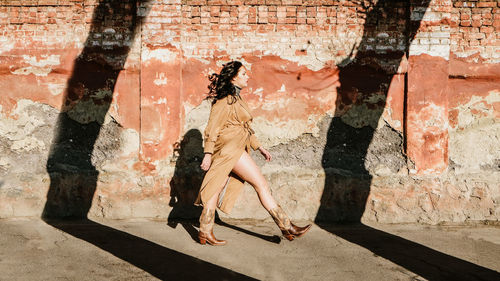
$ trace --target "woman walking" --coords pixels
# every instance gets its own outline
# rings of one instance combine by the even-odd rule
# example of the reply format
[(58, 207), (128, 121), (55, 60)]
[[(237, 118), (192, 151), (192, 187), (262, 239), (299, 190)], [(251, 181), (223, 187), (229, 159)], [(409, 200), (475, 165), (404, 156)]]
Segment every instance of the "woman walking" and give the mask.
[(230, 212), (242, 188), (245, 181), (252, 185), (256, 191), (262, 205), (270, 214), (286, 238), (291, 241), (296, 237), (302, 236), (311, 226), (299, 227), (294, 225), (272, 196), (268, 185), (259, 168), (249, 154), (249, 149), (259, 150), (268, 162), (272, 159), (269, 152), (261, 146), (250, 126), (252, 116), (246, 103), (239, 94), (240, 90), (247, 86), (248, 76), (245, 68), (239, 61), (233, 61), (224, 65), (220, 74), (212, 74), (209, 78), (211, 82), (209, 86), (209, 97), (213, 99), (209, 120), (204, 133), (204, 157), (200, 167), (207, 172), (204, 178), (195, 204), (204, 206), (200, 219), (199, 242), (203, 244), (208, 243), (212, 245), (224, 245), (226, 241), (216, 239), (213, 233), (213, 227), (216, 207), (226, 213)]

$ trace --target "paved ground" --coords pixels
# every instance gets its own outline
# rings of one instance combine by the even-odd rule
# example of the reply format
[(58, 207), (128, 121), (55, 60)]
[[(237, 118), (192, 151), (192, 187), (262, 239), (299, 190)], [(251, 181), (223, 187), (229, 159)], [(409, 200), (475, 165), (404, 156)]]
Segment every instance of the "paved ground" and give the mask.
[(215, 227), (216, 236), (229, 240), (229, 244), (223, 247), (201, 246), (193, 240), (196, 230), (190, 223), (168, 224), (162, 221), (141, 220), (111, 221), (45, 222), (38, 219), (0, 219), (0, 280), (212, 280), (432, 280), (500, 280), (500, 226), (457, 227), (406, 225), (350, 225), (314, 226), (306, 236), (291, 242), (278, 238), (279, 233), (274, 224), (254, 221), (225, 221)]

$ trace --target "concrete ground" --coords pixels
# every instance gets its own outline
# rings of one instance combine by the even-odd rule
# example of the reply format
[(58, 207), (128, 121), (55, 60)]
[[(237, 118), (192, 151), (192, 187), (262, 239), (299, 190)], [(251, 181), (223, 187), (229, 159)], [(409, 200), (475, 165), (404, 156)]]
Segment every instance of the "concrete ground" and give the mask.
[(291, 242), (279, 238), (277, 228), (273, 223), (254, 221), (230, 221), (226, 219), (214, 227), (217, 238), (228, 239), (228, 245), (221, 247), (203, 246), (192, 240), (196, 233), (195, 227), (189, 222), (168, 224), (163, 221), (141, 220), (111, 221), (59, 221), (45, 222), (39, 219), (0, 219), (0, 280), (213, 280), (500, 280), (500, 226), (475, 226), (367, 225), (340, 225), (322, 226), (314, 225), (308, 234)]

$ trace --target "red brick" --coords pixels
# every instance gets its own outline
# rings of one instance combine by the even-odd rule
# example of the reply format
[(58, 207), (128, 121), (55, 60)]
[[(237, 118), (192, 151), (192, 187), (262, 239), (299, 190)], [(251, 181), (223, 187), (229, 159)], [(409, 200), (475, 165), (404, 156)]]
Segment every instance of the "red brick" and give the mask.
[(276, 30), (279, 31), (293, 31), (297, 28), (296, 27), (295, 25), (287, 24), (277, 24), (276, 26)]
[(472, 20), (481, 20), (482, 16), (481, 14), (473, 14), (472, 16)]
[(470, 40), (469, 42), (470, 46), (479, 46), (480, 44), (479, 40)]
[(485, 19), (492, 19), (493, 16), (492, 13), (486, 13), (482, 15), (482, 18)]
[(305, 24), (306, 22), (306, 18), (297, 18), (296, 20), (297, 24)]
[(285, 5), (301, 5), (303, 4), (302, 0), (282, 0), (282, 4)]
[(493, 23), (494, 22), (490, 19), (483, 19), (482, 21), (482, 25), (485, 26), (491, 26)]
[(307, 7), (307, 17), (316, 17), (317, 13), (316, 11), (316, 7)]
[(314, 18), (307, 18), (307, 24), (315, 24), (316, 23), (316, 19)]
[(460, 16), (460, 20), (470, 20), (471, 16), (470, 18), (470, 14), (462, 13)]
[(497, 3), (495, 2), (491, 2), (479, 1), (477, 4), (478, 7), (496, 7), (497, 5)]

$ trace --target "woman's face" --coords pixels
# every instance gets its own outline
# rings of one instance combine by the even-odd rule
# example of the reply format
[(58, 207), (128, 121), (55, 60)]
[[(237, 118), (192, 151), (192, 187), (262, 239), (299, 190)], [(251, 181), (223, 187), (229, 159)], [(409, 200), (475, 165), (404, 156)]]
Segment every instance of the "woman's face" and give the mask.
[(239, 70), (237, 75), (233, 78), (232, 82), (234, 85), (239, 87), (242, 88), (247, 86), (247, 84), (249, 77), (247, 73), (246, 68), (243, 66), (241, 66)]

